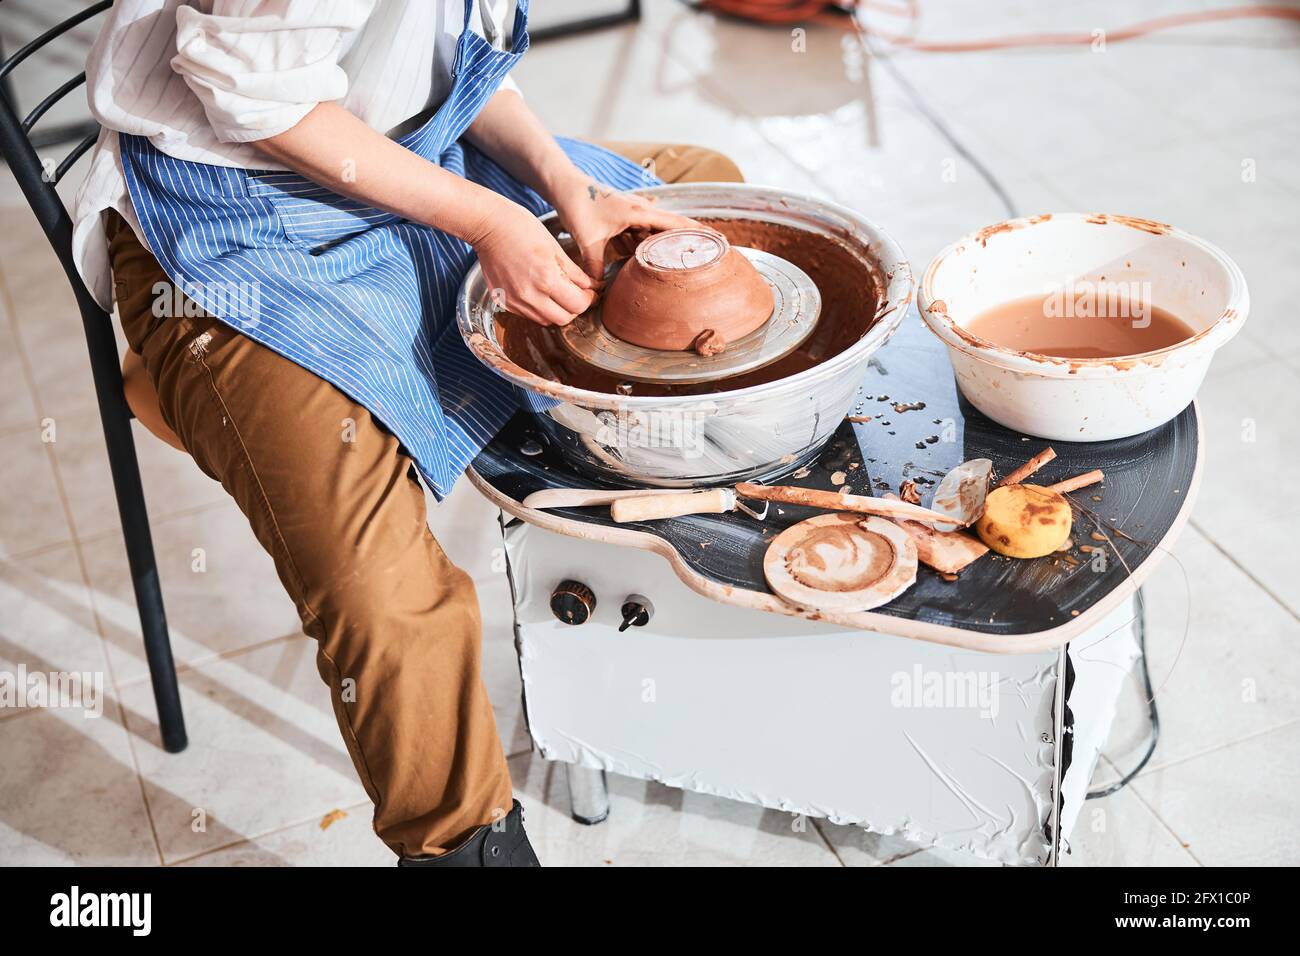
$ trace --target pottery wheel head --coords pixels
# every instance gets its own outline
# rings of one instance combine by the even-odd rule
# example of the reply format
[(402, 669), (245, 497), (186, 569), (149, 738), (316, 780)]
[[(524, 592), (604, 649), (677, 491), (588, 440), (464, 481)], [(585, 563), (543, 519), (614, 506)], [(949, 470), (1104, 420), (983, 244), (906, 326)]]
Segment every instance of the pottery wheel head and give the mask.
[[(607, 331), (601, 319), (601, 301), (559, 331), (561, 340), (574, 355), (591, 365), (630, 381), (687, 384), (714, 381), (750, 372), (778, 360), (798, 348), (813, 331), (821, 309), (821, 295), (810, 277), (795, 265), (775, 255), (746, 247), (733, 247), (752, 263), (773, 293), (773, 315), (756, 330), (729, 343), (722, 353), (706, 357), (693, 352), (649, 349), (623, 341)], [(643, 264), (653, 269), (696, 268), (726, 256), (729, 245), (724, 237), (711, 230), (679, 230), (643, 241), (636, 254)], [(607, 269), (605, 279), (607, 289), (623, 263), (614, 263)]]

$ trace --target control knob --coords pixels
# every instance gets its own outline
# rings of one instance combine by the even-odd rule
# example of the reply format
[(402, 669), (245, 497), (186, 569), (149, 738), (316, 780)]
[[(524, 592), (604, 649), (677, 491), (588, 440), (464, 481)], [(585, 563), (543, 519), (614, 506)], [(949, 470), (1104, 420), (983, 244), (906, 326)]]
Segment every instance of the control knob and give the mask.
[(622, 622), (618, 629), (621, 633), (632, 627), (641, 627), (648, 624), (654, 612), (653, 606), (649, 599), (640, 594), (629, 594), (625, 599), (621, 609)]
[(569, 625), (580, 625), (588, 621), (596, 607), (596, 598), (592, 590), (586, 585), (574, 580), (566, 580), (557, 585), (551, 596), (550, 603), (551, 610), (557, 619)]

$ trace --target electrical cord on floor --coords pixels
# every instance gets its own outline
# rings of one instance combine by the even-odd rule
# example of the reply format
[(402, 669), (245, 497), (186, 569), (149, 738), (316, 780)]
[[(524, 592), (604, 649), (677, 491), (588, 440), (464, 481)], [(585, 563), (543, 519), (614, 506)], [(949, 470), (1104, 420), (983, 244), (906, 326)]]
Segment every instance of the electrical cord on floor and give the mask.
[(1098, 799), (1114, 794), (1129, 784), (1141, 771), (1153, 756), (1159, 739), (1160, 729), (1159, 717), (1149, 670), (1146, 646), (1146, 612), (1142, 591), (1139, 587), (1135, 595), (1137, 642), (1141, 651), (1140, 666), (1141, 683), (1149, 705), (1150, 739), (1146, 752), (1134, 767), (1117, 782), (1107, 787), (1086, 793), (1086, 799)]
[(858, 29), (858, 36), (869, 55), (883, 66), (902, 90), (914, 107), (950, 145), (955, 152), (970, 165), (987, 184), (1001, 202), (1008, 218), (1016, 218), (1018, 214), (1015, 204), (1007, 191), (997, 178), (960, 140), (905, 77), (889, 55), (877, 49), (866, 32)]

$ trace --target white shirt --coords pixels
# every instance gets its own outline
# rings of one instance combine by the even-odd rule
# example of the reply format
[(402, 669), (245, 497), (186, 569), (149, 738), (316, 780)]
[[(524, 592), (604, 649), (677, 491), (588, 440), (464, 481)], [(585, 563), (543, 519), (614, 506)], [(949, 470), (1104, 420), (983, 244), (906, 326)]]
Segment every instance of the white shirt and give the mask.
[[(147, 137), (158, 150), (179, 159), (239, 168), (283, 169), (249, 144), (289, 130), (321, 101), (337, 101), (375, 130), (397, 136), (438, 107), (447, 94), (466, 2), (474, 3), (470, 26), (498, 49), (509, 49), (515, 4), (506, 0), (116, 0), (87, 60), (87, 93), (92, 114), (104, 126), (76, 201), (72, 254), (85, 283), (102, 308), (111, 308), (111, 278), (100, 213), (114, 208), (145, 242), (128, 196), (117, 139), (118, 131)], [(502, 87), (516, 89), (508, 77)]]

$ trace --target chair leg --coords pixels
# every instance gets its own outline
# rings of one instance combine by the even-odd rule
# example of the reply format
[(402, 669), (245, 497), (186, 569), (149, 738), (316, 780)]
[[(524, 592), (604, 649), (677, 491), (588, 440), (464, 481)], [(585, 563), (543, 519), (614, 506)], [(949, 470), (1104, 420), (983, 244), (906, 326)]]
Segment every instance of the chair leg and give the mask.
[[(129, 555), (134, 549), (144, 553), (146, 559), (138, 566), (132, 561), (131, 571), (134, 591), (141, 622), (144, 643), (159, 721), (160, 733), (164, 749), (172, 754), (183, 751), (188, 743), (178, 685), (158, 574), (147, 519), (133, 519), (129, 528), (125, 514), (123, 520)], [(138, 536), (144, 540), (133, 542)]]
[(187, 738), (156, 562), (128, 410), (124, 399), (114, 402), (101, 402), (101, 414), (129, 564), (159, 721), (162, 744), (167, 752), (176, 753), (186, 749)]

